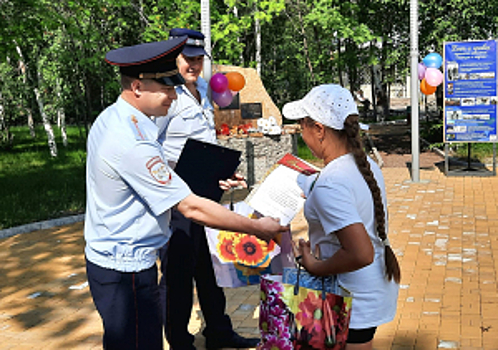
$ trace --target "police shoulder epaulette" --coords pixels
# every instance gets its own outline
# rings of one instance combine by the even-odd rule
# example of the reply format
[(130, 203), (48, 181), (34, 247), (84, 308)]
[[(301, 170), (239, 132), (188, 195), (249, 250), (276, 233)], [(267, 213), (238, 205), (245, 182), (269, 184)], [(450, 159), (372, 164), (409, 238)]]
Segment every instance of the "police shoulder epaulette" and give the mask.
[(139, 126), (139, 122), (135, 115), (130, 115), (129, 120), (133, 130), (136, 140), (145, 140), (145, 139), (144, 135)]

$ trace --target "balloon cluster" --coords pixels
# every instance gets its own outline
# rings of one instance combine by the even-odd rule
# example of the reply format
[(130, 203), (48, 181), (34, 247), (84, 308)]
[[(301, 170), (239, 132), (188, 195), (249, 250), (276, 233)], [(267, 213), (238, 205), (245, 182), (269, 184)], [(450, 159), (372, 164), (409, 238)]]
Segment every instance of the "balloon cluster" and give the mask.
[(442, 57), (437, 53), (431, 53), (423, 58), (422, 63), (418, 63), (418, 77), (420, 81), (420, 89), (423, 94), (428, 95), (432, 94), (436, 91), (437, 87), (443, 80), (443, 73), (439, 69), (442, 64)]
[(237, 72), (229, 72), (225, 74), (217, 73), (212, 76), (210, 80), (210, 85), (212, 92), (212, 98), (215, 103), (221, 108), (226, 107), (231, 104), (233, 98), (245, 85), (245, 79), (243, 75)]

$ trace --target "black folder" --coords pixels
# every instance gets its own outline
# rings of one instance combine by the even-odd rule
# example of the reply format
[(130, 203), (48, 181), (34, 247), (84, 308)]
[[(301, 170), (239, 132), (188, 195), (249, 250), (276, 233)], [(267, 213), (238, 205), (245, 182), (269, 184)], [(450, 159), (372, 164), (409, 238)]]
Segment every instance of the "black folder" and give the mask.
[(219, 186), (219, 180), (225, 180), (232, 177), (240, 163), (241, 152), (218, 145), (200, 141), (189, 138), (186, 143), (175, 167), (175, 171), (188, 185), (194, 194), (219, 202), (223, 194), (223, 190)]

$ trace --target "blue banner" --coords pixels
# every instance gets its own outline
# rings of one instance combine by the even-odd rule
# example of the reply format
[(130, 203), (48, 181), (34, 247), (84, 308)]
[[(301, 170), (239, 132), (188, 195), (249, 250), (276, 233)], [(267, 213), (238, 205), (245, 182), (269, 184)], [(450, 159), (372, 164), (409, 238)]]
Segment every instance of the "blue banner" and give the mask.
[(444, 99), (444, 142), (497, 142), (497, 53), (495, 40), (488, 41), (450, 42), (444, 44), (444, 70), (445, 74)]

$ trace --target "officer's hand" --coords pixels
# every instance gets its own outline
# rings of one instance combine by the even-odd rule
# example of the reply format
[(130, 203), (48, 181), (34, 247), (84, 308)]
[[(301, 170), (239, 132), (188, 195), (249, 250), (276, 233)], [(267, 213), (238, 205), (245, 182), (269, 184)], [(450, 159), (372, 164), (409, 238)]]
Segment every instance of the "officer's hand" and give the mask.
[(289, 230), (289, 226), (281, 226), (278, 219), (268, 217), (264, 217), (257, 220), (258, 224), (260, 227), (256, 236), (257, 237), (269, 243), (277, 234), (285, 232)]
[(220, 188), (224, 190), (225, 191), (238, 187), (247, 188), (247, 184), (244, 178), (241, 174), (237, 173), (235, 173), (233, 177), (229, 179), (225, 180), (220, 180), (219, 183)]

